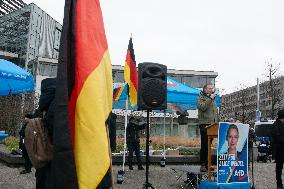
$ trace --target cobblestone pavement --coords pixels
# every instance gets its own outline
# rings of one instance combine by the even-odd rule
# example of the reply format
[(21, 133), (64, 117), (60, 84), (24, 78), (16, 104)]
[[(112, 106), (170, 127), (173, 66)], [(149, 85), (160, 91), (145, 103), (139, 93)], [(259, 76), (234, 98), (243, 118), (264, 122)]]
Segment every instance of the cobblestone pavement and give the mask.
[[(0, 163), (0, 189), (35, 189), (35, 178), (34, 176), (35, 170), (33, 169), (32, 173), (21, 175), (19, 173), (24, 167), (10, 167), (5, 164)], [(176, 180), (177, 173), (176, 173), (170, 168), (177, 167), (176, 165), (168, 165), (164, 168), (155, 165), (151, 165), (149, 171), (149, 181), (152, 185), (158, 189), (176, 189), (181, 188), (180, 185), (183, 184), (184, 177), (178, 180)], [(256, 163), (254, 168), (255, 174), (254, 173), (255, 181), (255, 185), (257, 189), (276, 189), (275, 178), (275, 164), (271, 163)], [(141, 189), (145, 180), (145, 171), (138, 171), (136, 166), (133, 171), (129, 171), (127, 166), (126, 171), (124, 178), (124, 182), (121, 184), (116, 184), (116, 180), (117, 172), (122, 168), (119, 166), (113, 166), (113, 170), (115, 186), (116, 189)], [(187, 167), (185, 166), (177, 166), (180, 167)]]

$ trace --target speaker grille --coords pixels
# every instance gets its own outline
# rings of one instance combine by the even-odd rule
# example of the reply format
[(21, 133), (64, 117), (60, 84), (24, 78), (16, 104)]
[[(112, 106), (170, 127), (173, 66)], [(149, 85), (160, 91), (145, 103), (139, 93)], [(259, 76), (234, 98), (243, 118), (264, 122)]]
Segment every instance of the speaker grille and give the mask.
[(151, 78), (148, 78), (144, 80), (144, 84), (142, 87), (142, 98), (146, 105), (155, 108), (161, 106), (164, 102), (166, 98), (166, 93), (164, 92), (166, 89), (166, 82), (164, 82), (164, 81)]

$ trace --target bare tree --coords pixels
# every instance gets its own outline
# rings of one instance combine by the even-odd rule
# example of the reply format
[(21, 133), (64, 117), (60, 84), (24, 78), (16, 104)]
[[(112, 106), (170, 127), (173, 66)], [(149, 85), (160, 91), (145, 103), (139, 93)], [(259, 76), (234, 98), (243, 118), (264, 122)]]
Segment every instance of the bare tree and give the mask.
[(270, 110), (270, 115), (271, 119), (274, 119), (278, 108), (276, 105), (280, 102), (281, 98), (280, 99), (282, 91), (282, 90), (277, 87), (280, 83), (279, 76), (280, 78), (280, 62), (275, 62), (271, 59), (270, 59), (264, 63), (268, 64), (267, 65), (266, 72), (266, 76), (269, 80), (268, 79), (268, 84), (265, 88), (266, 91), (269, 96), (268, 98), (269, 100), (269, 104), (271, 105)]

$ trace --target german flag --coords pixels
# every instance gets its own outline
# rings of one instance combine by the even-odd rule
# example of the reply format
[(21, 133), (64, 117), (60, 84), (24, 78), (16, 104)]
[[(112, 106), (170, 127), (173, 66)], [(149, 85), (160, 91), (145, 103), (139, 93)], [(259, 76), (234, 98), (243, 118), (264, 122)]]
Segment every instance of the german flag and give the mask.
[(105, 189), (113, 187), (111, 171), (111, 163), (109, 142), (105, 123), (112, 109), (112, 69), (110, 61), (102, 14), (100, 6), (99, 0), (66, 0), (65, 4), (63, 29), (61, 35), (56, 96), (55, 118), (53, 134), (54, 158), (51, 164), (51, 170), (52, 180), (50, 188), (55, 189), (59, 188), (78, 189), (93, 189), (97, 188)]
[(129, 41), (129, 43), (126, 57), (124, 69), (124, 79), (127, 84), (128, 84), (129, 88), (129, 98), (131, 106), (133, 107), (137, 105), (137, 100), (138, 82), (138, 73), (137, 73), (135, 57), (132, 40), (132, 36)]

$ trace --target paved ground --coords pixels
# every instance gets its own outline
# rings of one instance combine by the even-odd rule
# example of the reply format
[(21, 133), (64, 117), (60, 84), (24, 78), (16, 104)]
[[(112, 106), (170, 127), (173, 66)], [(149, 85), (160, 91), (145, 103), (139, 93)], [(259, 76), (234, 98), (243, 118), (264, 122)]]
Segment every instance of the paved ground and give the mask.
[[(31, 189), (35, 188), (35, 180), (34, 175), (35, 169), (32, 173), (24, 175), (20, 175), (19, 173), (24, 167), (10, 167), (0, 162), (0, 189)], [(153, 184), (157, 189), (176, 189), (181, 188), (180, 185), (183, 184), (183, 177), (177, 181), (175, 177), (179, 175), (170, 168), (178, 167), (173, 165), (169, 166), (168, 164), (165, 168), (158, 167), (160, 166), (150, 166), (149, 182)], [(255, 185), (257, 189), (276, 189), (275, 180), (275, 164), (271, 163), (255, 163)], [(129, 171), (126, 166), (126, 172), (123, 184), (117, 185), (116, 182), (116, 177), (118, 170), (122, 168), (118, 166), (113, 167), (114, 180), (116, 189), (141, 189), (145, 180), (145, 171), (138, 171), (136, 166), (133, 171)], [(177, 166), (180, 167), (188, 167), (186, 166)]]

